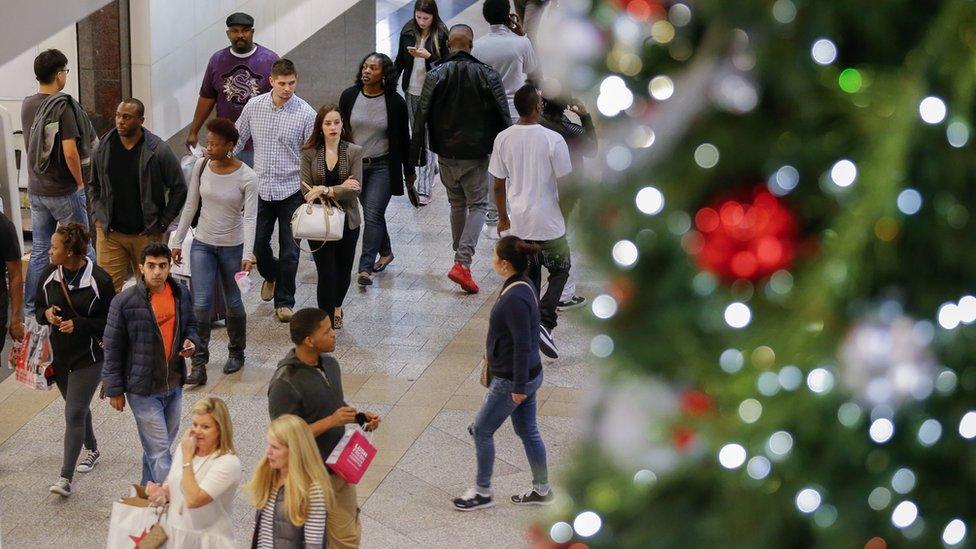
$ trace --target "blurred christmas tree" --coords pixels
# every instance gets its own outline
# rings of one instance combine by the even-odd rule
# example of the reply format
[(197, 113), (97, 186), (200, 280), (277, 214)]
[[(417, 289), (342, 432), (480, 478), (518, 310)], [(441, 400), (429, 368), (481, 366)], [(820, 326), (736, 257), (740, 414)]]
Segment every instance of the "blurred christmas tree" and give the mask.
[(592, 420), (568, 481), (568, 495), (537, 532), (537, 546), (646, 547), (952, 547), (965, 545), (976, 516), (976, 410), (976, 329), (976, 254), (976, 230), (970, 218), (975, 192), (976, 159), (969, 141), (976, 83), (976, 1), (763, 0), (660, 2), (649, 0), (564, 0), (542, 54), (562, 60), (555, 76), (578, 94), (590, 92), (604, 118), (604, 172), (589, 190), (583, 215), (591, 254), (608, 272), (607, 293), (592, 300), (598, 334), (590, 346), (605, 379), (600, 394), (592, 395)]

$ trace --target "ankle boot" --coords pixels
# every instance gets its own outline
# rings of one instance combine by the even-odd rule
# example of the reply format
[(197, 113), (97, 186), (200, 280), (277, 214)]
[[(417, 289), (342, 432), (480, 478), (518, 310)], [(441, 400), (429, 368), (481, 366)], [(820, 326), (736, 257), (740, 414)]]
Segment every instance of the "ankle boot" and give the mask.
[(223, 369), (224, 374), (231, 374), (240, 370), (244, 364), (244, 352), (246, 345), (246, 316), (227, 316), (227, 330), (229, 342), (228, 349), (228, 359)]
[(194, 387), (206, 385), (207, 381), (207, 375), (206, 366), (203, 364), (194, 364), (191, 368), (191, 372), (187, 377), (185, 381), (185, 386), (190, 387)]

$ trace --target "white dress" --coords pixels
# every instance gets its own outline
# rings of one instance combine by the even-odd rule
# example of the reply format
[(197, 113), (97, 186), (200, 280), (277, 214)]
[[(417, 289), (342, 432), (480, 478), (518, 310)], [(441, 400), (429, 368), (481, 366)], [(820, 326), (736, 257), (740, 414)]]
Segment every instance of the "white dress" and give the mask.
[(211, 496), (213, 502), (193, 510), (186, 507), (181, 486), (184, 468), (179, 450), (173, 460), (173, 465), (167, 478), (170, 494), (167, 534), (169, 539), (167, 546), (183, 549), (234, 549), (235, 543), (231, 515), (234, 498), (242, 477), (242, 466), (238, 456), (231, 454), (216, 456), (193, 457), (192, 466), (196, 479), (201, 489)]

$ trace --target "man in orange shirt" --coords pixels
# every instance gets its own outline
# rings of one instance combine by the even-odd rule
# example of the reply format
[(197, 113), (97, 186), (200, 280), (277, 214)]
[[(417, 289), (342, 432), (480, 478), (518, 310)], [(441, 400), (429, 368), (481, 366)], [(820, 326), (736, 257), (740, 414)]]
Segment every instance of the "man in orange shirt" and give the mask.
[(171, 463), (170, 449), (176, 437), (181, 413), (182, 387), (186, 374), (185, 358), (192, 356), (197, 346), (197, 325), (192, 309), (192, 296), (187, 288), (170, 277), (171, 257), (169, 248), (161, 243), (150, 243), (142, 250), (140, 262), (141, 276), (134, 285), (116, 296), (111, 305), (104, 334), (105, 358), (103, 369), (104, 388), (113, 408), (122, 412), (127, 399), (132, 409), (144, 451), (143, 460), (142, 484), (152, 481), (162, 483), (168, 474)]

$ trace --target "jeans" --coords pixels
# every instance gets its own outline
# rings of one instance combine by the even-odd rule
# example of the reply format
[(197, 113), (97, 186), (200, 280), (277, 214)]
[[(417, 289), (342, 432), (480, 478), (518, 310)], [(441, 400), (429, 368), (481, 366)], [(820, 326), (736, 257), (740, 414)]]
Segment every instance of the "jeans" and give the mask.
[(446, 189), (451, 210), (450, 218), (455, 261), (466, 266), (470, 266), (480, 234), (484, 226), (488, 195), (488, 157), (481, 159), (452, 159), (441, 156), (438, 159), (442, 181)]
[[(269, 201), (259, 198), (254, 249), (254, 253), (259, 273), (264, 279), (275, 283), (274, 308), (286, 307), (291, 308), (295, 306), (296, 277), (299, 260), (299, 247), (291, 233), (291, 219), (294, 212), (304, 201), (302, 193), (298, 191), (291, 196), (277, 201)], [(278, 226), (279, 258), (275, 257), (270, 243), (276, 222)]]
[(362, 248), (358, 271), (371, 273), (378, 254), (384, 257), (388, 257), (392, 255), (391, 243), (387, 228), (385, 213), (392, 196), (390, 186), (389, 161), (385, 159), (364, 166), (363, 171), (364, 180), (359, 198), (363, 208), (363, 237)]
[(102, 365), (100, 363), (81, 368), (54, 378), (55, 383), (65, 402), (65, 429), (62, 467), (60, 476), (71, 480), (83, 445), (89, 450), (93, 451), (97, 450), (97, 443), (93, 430), (90, 404), (101, 380)]
[(128, 393), (126, 396), (135, 419), (139, 436), (143, 449), (143, 464), (141, 484), (152, 481), (160, 484), (165, 481), (172, 463), (172, 459), (170, 450), (177, 436), (181, 412), (182, 388), (177, 387), (170, 390), (145, 396)]
[(351, 229), (345, 226), (342, 240), (325, 243), (320, 249), (321, 242), (310, 241), (309, 246), (314, 250), (313, 257), (317, 274), (317, 306), (333, 317), (335, 308), (341, 307), (348, 290), (351, 280), (351, 275), (356, 247), (361, 228)]
[[(51, 238), (59, 223), (76, 222), (82, 225), (87, 231), (89, 226), (85, 189), (80, 189), (75, 192), (65, 196), (54, 197), (29, 194), (31, 217), (32, 241), (29, 264), (24, 290), (25, 308), (28, 314), (33, 313), (35, 296), (40, 274), (49, 263), (48, 254)], [(89, 243), (88, 256), (94, 263), (96, 259), (94, 249)]]
[(531, 259), (528, 274), (536, 288), (537, 292), (541, 292), (541, 284), (542, 266), (549, 271), (547, 291), (542, 295), (539, 303), (540, 317), (540, 322), (548, 331), (554, 329), (557, 324), (557, 307), (565, 285), (568, 280), (571, 266), (570, 253), (566, 237), (562, 236), (556, 239), (547, 241), (526, 241), (542, 246), (542, 251)]
[(491, 480), (495, 455), (493, 435), (506, 419), (510, 416), (516, 434), (522, 441), (532, 474), (534, 488), (542, 494), (548, 491), (548, 473), (545, 446), (537, 427), (537, 403), (536, 394), (543, 381), (542, 371), (536, 377), (527, 383), (525, 390), (527, 397), (521, 404), (516, 405), (512, 399), (513, 381), (496, 377), (492, 379), (484, 401), (468, 431), (474, 438), (477, 462), (476, 488), (481, 495), (491, 495)]
[[(426, 157), (426, 165), (416, 167), (416, 174), (415, 187), (417, 194), (421, 197), (430, 197), (433, 191), (436, 168), (437, 155), (428, 149), (425, 149), (424, 153)], [(406, 93), (406, 100), (411, 118), (411, 128), (413, 128), (413, 120), (416, 115), (419, 108), (420, 97)]]
[(205, 310), (209, 316), (213, 303), (214, 292), (213, 283), (219, 278), (225, 296), (228, 316), (245, 316), (244, 304), (235, 277), (236, 273), (240, 272), (242, 264), (243, 244), (235, 246), (213, 246), (194, 238), (190, 253), (190, 267), (193, 274), (193, 309)]

